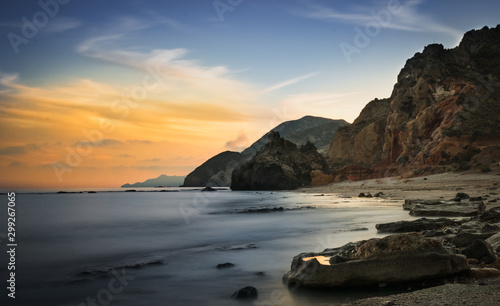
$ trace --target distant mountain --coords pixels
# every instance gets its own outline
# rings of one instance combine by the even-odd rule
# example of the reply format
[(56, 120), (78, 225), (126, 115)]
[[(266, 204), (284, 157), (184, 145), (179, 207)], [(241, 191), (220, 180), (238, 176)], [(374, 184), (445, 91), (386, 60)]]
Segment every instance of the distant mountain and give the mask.
[(153, 179), (149, 179), (143, 182), (138, 182), (134, 184), (128, 184), (128, 183), (121, 186), (122, 188), (139, 187), (176, 187), (181, 186), (185, 178), (185, 176), (173, 176), (161, 175), (158, 177)]
[(340, 129), (335, 133), (328, 155), (332, 164), (337, 167), (337, 180), (351, 179), (362, 179), (386, 176), (401, 175), (406, 177), (446, 171), (459, 171), (471, 168), (478, 168), (485, 172), (498, 163), (500, 155), (500, 24), (496, 28), (467, 31), (458, 47), (446, 50), (441, 44), (431, 44), (408, 60), (399, 74), (391, 96), (386, 99), (374, 100), (367, 105), (352, 125)]
[(249, 147), (241, 153), (245, 156), (252, 156), (264, 146), (268, 141), (269, 134), (272, 132), (279, 132), (281, 137), (294, 143), (299, 146), (305, 144), (309, 141), (317, 147), (318, 152), (326, 156), (334, 134), (338, 128), (349, 125), (349, 123), (344, 120), (335, 120), (326, 118), (310, 116), (306, 116), (300, 119), (285, 122), (272, 129)]
[(326, 156), (330, 144), (337, 129), (344, 126), (349, 126), (349, 123), (343, 120), (336, 120), (319, 117), (307, 116), (300, 119), (284, 122), (271, 130), (241, 153), (227, 151), (216, 155), (200, 166), (187, 176), (183, 186), (189, 187), (220, 186), (231, 186), (231, 178), (233, 170), (243, 162), (248, 160), (252, 157), (268, 142), (268, 138), (271, 132), (277, 132), (285, 139), (299, 146), (304, 145), (308, 142), (312, 143), (322, 155)]
[[(232, 170), (244, 157), (239, 152), (225, 151), (211, 158), (195, 169), (194, 171), (187, 175), (184, 181), (183, 187), (194, 187), (217, 186), (228, 186), (228, 182), (230, 182)], [(229, 175), (229, 177), (225, 176)]]

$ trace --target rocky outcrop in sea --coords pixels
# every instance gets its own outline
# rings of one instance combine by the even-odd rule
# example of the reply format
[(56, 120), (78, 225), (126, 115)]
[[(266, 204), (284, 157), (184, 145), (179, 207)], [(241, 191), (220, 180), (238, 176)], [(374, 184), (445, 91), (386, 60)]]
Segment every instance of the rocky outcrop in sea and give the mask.
[(270, 132), (268, 143), (258, 151), (256, 155), (249, 161), (233, 171), (231, 185), (231, 189), (236, 190), (289, 190), (312, 185), (314, 179), (319, 181), (318, 177), (327, 176), (328, 178), (329, 169), (325, 159), (322, 155), (318, 153), (314, 145), (310, 142), (298, 147), (293, 143), (281, 137), (278, 132)]

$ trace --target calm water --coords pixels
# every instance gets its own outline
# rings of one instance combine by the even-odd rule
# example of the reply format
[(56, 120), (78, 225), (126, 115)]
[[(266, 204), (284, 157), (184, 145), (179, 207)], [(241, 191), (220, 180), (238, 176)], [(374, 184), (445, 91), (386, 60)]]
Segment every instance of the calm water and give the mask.
[[(337, 195), (320, 195), (289, 192), (241, 192), (221, 191), (209, 193), (191, 190), (178, 192), (106, 192), (75, 194), (17, 194), (17, 249), (16, 300), (6, 299), (7, 291), (4, 286), (0, 300), (2, 305), (242, 305), (229, 298), (233, 292), (245, 286), (255, 286), (259, 291), (259, 298), (253, 305), (316, 305), (336, 303), (362, 296), (364, 292), (308, 292), (290, 293), (281, 283), (281, 276), (288, 271), (293, 256), (306, 251), (317, 251), (376, 236), (375, 223), (387, 222), (411, 218), (401, 208), (401, 203), (391, 203), (380, 200), (347, 199)], [(6, 211), (1, 211), (0, 236), (2, 248), (0, 256), (0, 273), (5, 284), (7, 279), (6, 232)], [(239, 213), (248, 209), (266, 208), (283, 207), (286, 211), (263, 213)], [(216, 269), (217, 264), (232, 262), (234, 267), (226, 269)]]

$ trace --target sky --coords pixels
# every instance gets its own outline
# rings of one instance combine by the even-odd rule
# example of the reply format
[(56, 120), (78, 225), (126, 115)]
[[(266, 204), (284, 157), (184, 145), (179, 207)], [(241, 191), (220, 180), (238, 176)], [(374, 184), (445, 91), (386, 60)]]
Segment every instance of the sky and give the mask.
[(475, 1), (386, 0), (381, 1), (271, 0), (85, 0), (49, 0), (33, 1), (3, 0), (0, 5), (0, 173), (0, 189), (117, 187), (162, 175), (186, 175), (212, 156), (227, 150), (241, 151), (278, 124), (308, 115), (353, 121), (371, 99), (389, 97), (399, 72), (407, 60), (430, 43), (442, 43), (447, 49), (457, 46), (466, 31), (499, 24), (500, 2), (495, 0)]

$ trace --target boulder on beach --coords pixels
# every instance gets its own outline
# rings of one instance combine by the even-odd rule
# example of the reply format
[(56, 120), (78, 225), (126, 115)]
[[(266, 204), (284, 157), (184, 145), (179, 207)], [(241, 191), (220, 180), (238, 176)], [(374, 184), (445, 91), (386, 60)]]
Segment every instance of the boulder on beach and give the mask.
[(440, 200), (406, 200), (402, 207), (406, 210), (410, 210), (410, 215), (415, 216), (438, 217), (464, 217), (477, 216), (486, 209), (484, 203), (480, 201), (474, 202), (438, 201)]
[(485, 278), (498, 277), (500, 276), (500, 272), (498, 269), (492, 268), (472, 268), (469, 274), (469, 277), (478, 279), (481, 278)]
[(466, 256), (448, 253), (439, 241), (424, 237), (418, 233), (394, 234), (383, 238), (351, 243), (339, 248), (326, 250), (320, 253), (305, 253), (294, 257), (290, 271), (283, 276), (283, 281), (289, 288), (310, 287), (343, 287), (376, 286), (380, 284), (394, 285), (432, 279), (438, 279), (470, 271)]
[(483, 233), (472, 231), (459, 231), (451, 240), (452, 243), (457, 247), (466, 247), (470, 245), (476, 240), (484, 240), (494, 235), (494, 233)]
[(476, 259), (481, 263), (491, 264), (497, 260), (496, 255), (490, 244), (483, 240), (474, 240), (472, 244), (471, 244), (462, 251), (462, 254), (466, 255), (468, 259), (469, 258)]
[(497, 254), (497, 255), (500, 254), (500, 233), (498, 233), (486, 239), (486, 243), (487, 242), (491, 245), (493, 249)]
[(480, 216), (480, 221), (485, 222), (491, 222), (496, 223), (500, 222), (500, 207), (495, 207), (491, 209), (490, 209), (487, 211), (483, 212)]
[(403, 209), (406, 210), (411, 210), (415, 204), (437, 205), (439, 205), (445, 203), (441, 200), (433, 200), (413, 199), (406, 199), (404, 203), (403, 204)]

